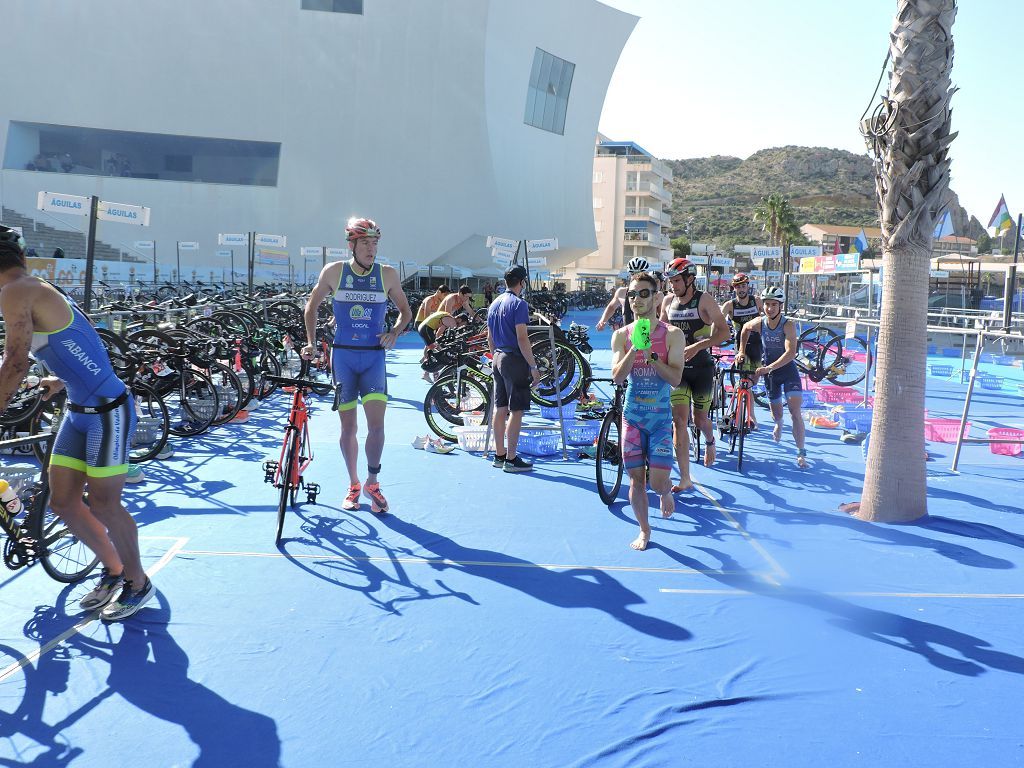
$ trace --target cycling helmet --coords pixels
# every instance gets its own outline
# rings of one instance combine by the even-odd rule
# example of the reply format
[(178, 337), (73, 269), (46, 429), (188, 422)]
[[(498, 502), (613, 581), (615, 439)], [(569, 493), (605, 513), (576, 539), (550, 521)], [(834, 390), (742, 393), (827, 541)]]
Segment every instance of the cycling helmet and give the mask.
[(377, 224), (372, 220), (365, 218), (353, 217), (348, 220), (346, 227), (347, 240), (350, 242), (366, 237), (377, 238), (381, 238), (381, 231)]
[(629, 261), (627, 265), (627, 271), (631, 273), (644, 272), (648, 271), (650, 267), (649, 263), (644, 257), (635, 257)]
[(26, 244), (24, 239), (18, 231), (1, 224), (0, 225), (0, 243), (10, 243), (20, 251), (24, 252)]
[(764, 289), (761, 294), (761, 301), (776, 301), (780, 302), (784, 301), (784, 294), (782, 289), (776, 286), (772, 286)]
[(736, 286), (744, 284), (749, 284), (749, 278), (747, 274), (742, 272), (737, 272), (733, 277), (731, 281), (731, 286)]
[(666, 278), (670, 279), (679, 276), (696, 276), (696, 266), (689, 260), (681, 257), (673, 260), (668, 266), (664, 273)]

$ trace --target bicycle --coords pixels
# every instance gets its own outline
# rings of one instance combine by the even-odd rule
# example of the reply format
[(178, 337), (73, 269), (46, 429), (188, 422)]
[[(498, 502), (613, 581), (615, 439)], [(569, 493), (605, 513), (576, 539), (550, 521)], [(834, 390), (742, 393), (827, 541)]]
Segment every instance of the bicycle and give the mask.
[(858, 336), (849, 336), (845, 338), (826, 326), (820, 324), (821, 318), (817, 318), (813, 326), (806, 329), (799, 335), (797, 345), (798, 351), (795, 361), (799, 370), (812, 381), (819, 382), (825, 379), (839, 386), (854, 386), (864, 379), (873, 362), (871, 351), (864, 339)]
[(264, 483), (270, 483), (279, 490), (275, 544), (280, 545), (283, 529), (285, 513), (288, 507), (295, 505), (300, 489), (305, 490), (307, 503), (315, 504), (321, 488), (318, 484), (305, 481), (304, 474), (314, 459), (309, 437), (309, 412), (307, 398), (309, 392), (322, 395), (331, 392), (331, 385), (305, 378), (309, 374), (310, 363), (304, 360), (299, 378), (266, 375), (266, 379), (275, 385), (293, 388), (291, 405), (282, 443), (279, 461), (270, 460), (263, 463)]
[[(611, 505), (616, 499), (621, 486), (624, 469), (622, 458), (622, 429), (623, 407), (627, 385), (624, 381), (615, 385), (615, 393), (613, 402), (604, 417), (598, 435), (595, 458), (597, 487), (600, 497), (606, 505)], [(587, 383), (597, 381), (612, 382), (612, 379), (597, 379), (589, 378)]]
[[(63, 522), (49, 509), (50, 489), (48, 478), (49, 460), (59, 424), (58, 420), (52, 432), (0, 441), (0, 450), (45, 444), (46, 448), (38, 480), (19, 484), (16, 491), (22, 504), (22, 510), (12, 515), (4, 505), (0, 504), (0, 530), (7, 536), (3, 548), (3, 563), (12, 570), (28, 567), (39, 561), (50, 578), (63, 583), (73, 583), (84, 579), (97, 565), (99, 558), (72, 534)], [(7, 477), (14, 477), (8, 468)]]
[(729, 370), (732, 394), (725, 421), (719, 420), (719, 433), (721, 437), (731, 435), (729, 454), (737, 451), (737, 471), (742, 472), (743, 455), (745, 436), (756, 428), (756, 422), (753, 416), (754, 402), (752, 375), (754, 370), (745, 368), (737, 369), (735, 367)]

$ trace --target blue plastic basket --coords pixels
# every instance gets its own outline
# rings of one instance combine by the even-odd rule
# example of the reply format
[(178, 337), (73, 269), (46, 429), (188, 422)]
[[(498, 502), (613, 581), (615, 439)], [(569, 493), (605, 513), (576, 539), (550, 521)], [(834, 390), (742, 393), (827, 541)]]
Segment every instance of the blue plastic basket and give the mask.
[(930, 369), (931, 375), (946, 378), (953, 376), (953, 365), (937, 364), (931, 364)]
[(995, 356), (991, 353), (986, 352), (982, 352), (979, 357), (979, 363), (993, 363)]
[[(574, 420), (577, 406), (576, 399), (563, 403), (561, 410), (564, 420), (569, 421)], [(559, 409), (556, 407), (540, 406), (540, 414), (542, 418), (559, 420)]]
[(961, 356), (961, 350), (953, 348), (944, 348), (942, 351), (942, 356), (945, 357), (955, 358)]
[(937, 345), (933, 344), (929, 344), (927, 348), (927, 354), (933, 356), (938, 355), (938, 350)]
[(818, 401), (814, 391), (803, 390), (801, 393), (802, 399), (802, 408), (808, 408), (817, 407)]
[(571, 424), (566, 423), (566, 440), (567, 444), (576, 446), (583, 445), (592, 445), (597, 438), (602, 422), (601, 420), (594, 419), (590, 420), (576, 421)]
[(845, 429), (849, 431), (860, 432), (869, 432), (871, 427), (871, 422), (873, 413), (873, 409), (847, 406), (844, 412), (840, 413), (839, 417), (843, 423)]
[(561, 437), (559, 430), (532, 430), (524, 427), (520, 435), (517, 452), (535, 456), (545, 456), (557, 453), (560, 447)]
[(1002, 377), (990, 376), (984, 375), (980, 377), (980, 388), (988, 390), (1002, 390), (1003, 381)]
[(994, 357), (994, 361), (997, 365), (1004, 366), (1014, 366), (1016, 359), (1013, 355), (998, 355)]

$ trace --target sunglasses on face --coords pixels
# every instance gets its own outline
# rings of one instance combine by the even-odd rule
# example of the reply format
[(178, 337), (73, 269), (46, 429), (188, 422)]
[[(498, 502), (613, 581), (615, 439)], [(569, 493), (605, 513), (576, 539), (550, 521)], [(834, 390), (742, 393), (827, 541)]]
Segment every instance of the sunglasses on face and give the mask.
[(626, 295), (627, 299), (631, 300), (636, 298), (645, 299), (650, 298), (653, 292), (652, 289), (646, 289), (632, 290), (627, 291)]

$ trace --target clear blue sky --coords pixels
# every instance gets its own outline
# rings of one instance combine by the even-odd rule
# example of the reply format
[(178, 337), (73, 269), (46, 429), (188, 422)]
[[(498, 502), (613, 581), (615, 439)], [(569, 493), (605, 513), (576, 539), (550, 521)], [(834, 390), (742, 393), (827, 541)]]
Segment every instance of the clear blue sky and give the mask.
[[(620, 59), (607, 96), (600, 124), (601, 132), (616, 140), (633, 140), (660, 158), (673, 159), (719, 155), (746, 157), (761, 149), (784, 145), (821, 146), (866, 153), (858, 128), (859, 120), (872, 95), (888, 48), (888, 39), (898, 0), (604, 0), (605, 4), (641, 17)], [(952, 145), (952, 186), (966, 210), (986, 225), (1002, 193), (1015, 220), (1024, 205), (1024, 175), (1017, 153), (1017, 141), (1024, 132), (1024, 108), (1015, 78), (1024, 71), (1024, 4), (999, 0), (966, 0), (960, 4), (953, 29), (955, 52), (952, 81), (960, 89), (953, 97), (953, 129), (960, 133)]]

